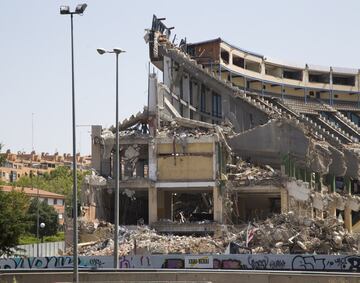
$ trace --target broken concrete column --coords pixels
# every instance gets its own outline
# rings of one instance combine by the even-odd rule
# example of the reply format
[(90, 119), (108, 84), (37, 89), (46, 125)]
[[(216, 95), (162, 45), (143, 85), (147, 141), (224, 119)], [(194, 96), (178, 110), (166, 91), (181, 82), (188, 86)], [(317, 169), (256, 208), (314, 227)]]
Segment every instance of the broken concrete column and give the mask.
[(329, 204), (328, 215), (329, 217), (333, 217), (336, 218), (336, 202), (333, 201), (333, 202)]
[(281, 213), (287, 213), (289, 209), (288, 202), (288, 194), (287, 190), (282, 188), (280, 191), (281, 203)]
[(148, 153), (148, 171), (149, 169), (148, 176), (149, 180), (156, 181), (157, 179), (157, 166), (156, 147), (156, 143), (153, 141), (155, 140), (150, 140), (148, 148), (149, 148)]
[(348, 206), (346, 206), (344, 212), (344, 222), (345, 228), (349, 231), (347, 232), (352, 233), (352, 211), (350, 207)]
[(92, 158), (91, 159), (91, 166), (98, 172), (100, 172), (101, 168), (101, 155), (102, 157), (101, 150), (101, 138), (102, 126), (100, 125), (92, 125), (91, 128), (92, 145), (91, 148), (92, 152), (91, 153)]
[(223, 222), (223, 197), (221, 193), (221, 189), (219, 187), (215, 186), (213, 188), (213, 208), (214, 214), (213, 212), (214, 217), (214, 221), (221, 223)]
[(150, 75), (149, 73), (149, 106), (148, 104), (149, 113), (152, 114), (156, 113), (157, 103), (157, 96), (158, 92), (157, 87), (157, 78), (155, 73), (151, 73)]
[(150, 186), (148, 189), (148, 200), (149, 218), (149, 225), (150, 225), (158, 220), (158, 205), (157, 188), (154, 186)]

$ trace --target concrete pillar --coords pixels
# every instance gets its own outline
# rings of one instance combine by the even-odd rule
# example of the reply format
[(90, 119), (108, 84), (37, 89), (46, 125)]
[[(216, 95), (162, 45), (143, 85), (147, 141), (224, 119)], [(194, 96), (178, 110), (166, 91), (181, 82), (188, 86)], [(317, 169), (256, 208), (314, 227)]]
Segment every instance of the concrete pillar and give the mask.
[(348, 231), (350, 234), (352, 231), (352, 211), (350, 207), (346, 206), (344, 212), (344, 223), (345, 227)]
[(157, 89), (157, 79), (156, 74), (152, 73), (153, 74), (149, 74), (149, 91), (148, 106), (149, 112), (152, 114), (156, 113), (157, 101), (158, 90)]
[(150, 186), (148, 189), (148, 197), (149, 221), (149, 225), (150, 225), (158, 220), (158, 206), (157, 188), (154, 186)]
[(331, 203), (329, 206), (329, 217), (335, 217), (336, 219), (336, 205), (335, 203)]
[(350, 177), (344, 177), (345, 187), (346, 185), (346, 190), (347, 194), (351, 195), (351, 189), (352, 191), (351, 185), (351, 181)]
[(97, 172), (101, 172), (101, 162), (102, 156), (101, 151), (100, 138), (102, 130), (102, 126), (100, 125), (92, 125), (91, 128), (91, 135), (92, 141), (91, 146), (92, 154), (91, 165)]
[(288, 204), (288, 193), (286, 189), (282, 189), (280, 190), (281, 204), (281, 213), (287, 213), (289, 209)]
[(183, 100), (189, 103), (188, 104), (188, 105), (183, 107), (183, 117), (186, 118), (190, 118), (190, 107), (189, 109), (190, 101), (190, 77), (189, 75), (185, 75), (184, 77), (183, 75), (183, 81), (182, 79), (183, 85)]
[[(324, 218), (323, 211), (316, 209), (315, 210), (315, 217), (318, 218), (323, 219)], [(335, 212), (336, 214), (336, 209)]]
[(170, 88), (171, 83), (172, 79), (172, 62), (170, 58), (166, 56), (163, 57), (164, 62), (163, 75), (163, 83)]
[(149, 173), (148, 171), (148, 176), (150, 180), (155, 181), (157, 180), (157, 170), (156, 147), (156, 142), (153, 140), (152, 139), (149, 143), (148, 148), (148, 167)]
[(221, 193), (221, 189), (219, 187), (215, 186), (214, 188), (213, 186), (213, 213), (214, 221), (221, 223), (223, 222), (223, 198)]

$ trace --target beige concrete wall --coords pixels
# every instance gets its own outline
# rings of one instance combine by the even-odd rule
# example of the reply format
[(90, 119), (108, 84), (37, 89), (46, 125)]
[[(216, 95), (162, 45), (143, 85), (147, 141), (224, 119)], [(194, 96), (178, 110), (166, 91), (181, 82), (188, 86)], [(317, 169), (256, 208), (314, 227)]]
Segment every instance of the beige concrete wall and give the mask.
[(177, 156), (175, 159), (172, 155), (168, 157), (158, 157), (157, 161), (158, 163), (158, 177), (157, 175), (159, 181), (188, 181), (209, 180), (213, 180), (213, 160), (212, 156)]
[(203, 143), (200, 142), (196, 143), (189, 143), (184, 146), (178, 143), (175, 146), (175, 153), (181, 153), (178, 155), (174, 156), (174, 147), (172, 143), (168, 143), (158, 144), (157, 170), (157, 180), (162, 181), (186, 181), (213, 180), (213, 165), (214, 161), (213, 158), (214, 154), (213, 143)]

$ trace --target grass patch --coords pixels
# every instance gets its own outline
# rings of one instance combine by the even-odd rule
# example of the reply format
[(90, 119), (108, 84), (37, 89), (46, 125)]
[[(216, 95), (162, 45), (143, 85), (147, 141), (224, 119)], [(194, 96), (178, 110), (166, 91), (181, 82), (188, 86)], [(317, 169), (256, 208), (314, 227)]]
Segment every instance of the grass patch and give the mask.
[[(37, 239), (34, 235), (28, 234), (20, 237), (19, 243), (20, 245), (33, 244), (37, 243)], [(51, 236), (46, 236), (43, 238), (43, 242), (55, 242), (64, 241), (64, 232), (59, 232), (55, 235)], [(38, 241), (41, 242), (41, 239)]]

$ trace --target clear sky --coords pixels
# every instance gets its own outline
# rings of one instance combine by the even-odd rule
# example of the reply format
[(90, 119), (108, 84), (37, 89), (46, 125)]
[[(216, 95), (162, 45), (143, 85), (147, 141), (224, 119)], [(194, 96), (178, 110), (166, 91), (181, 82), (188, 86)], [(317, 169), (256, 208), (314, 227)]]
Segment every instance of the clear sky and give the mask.
[[(74, 17), (76, 109), (78, 125), (100, 124), (107, 127), (115, 123), (115, 57), (109, 54), (101, 56), (97, 54), (96, 48), (101, 47), (107, 48), (120, 47), (128, 52), (120, 55), (120, 121), (142, 109), (147, 100), (147, 81), (148, 47), (143, 40), (144, 29), (150, 27), (153, 14), (168, 18), (165, 22), (169, 27), (174, 25), (178, 40), (186, 36), (189, 43), (220, 37), (232, 44), (267, 56), (297, 63), (307, 63), (321, 65), (360, 68), (359, 48), (360, 44), (359, 22), (360, 0), (309, 0), (293, 1), (289, 0), (205, 1), (169, 1), (135, 1), (112, 1), (88, 0), (85, 15)], [(72, 151), (71, 121), (71, 84), (70, 17), (59, 15), (59, 6), (63, 4), (75, 7), (79, 2), (75, 1), (1, 0), (0, 5), (1, 10), (0, 25), (0, 103), (1, 107), (0, 140), (4, 147), (13, 151), (30, 151), (32, 147), (31, 129), (32, 113), (34, 113), (34, 146), (36, 151), (52, 153), (56, 150), (62, 153)], [(82, 155), (90, 153), (90, 127), (78, 127), (77, 132), (77, 146)]]

